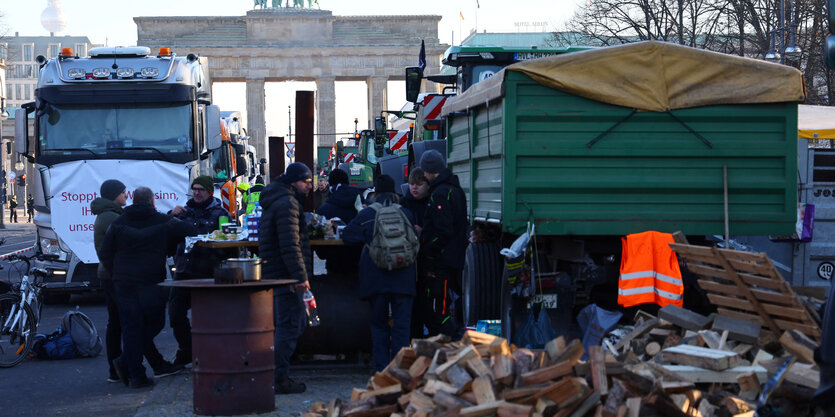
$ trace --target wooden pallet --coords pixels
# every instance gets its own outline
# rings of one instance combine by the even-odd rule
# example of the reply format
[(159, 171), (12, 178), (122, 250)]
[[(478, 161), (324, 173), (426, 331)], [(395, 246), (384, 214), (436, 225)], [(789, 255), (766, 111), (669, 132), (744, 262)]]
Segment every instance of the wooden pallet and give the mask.
[(717, 306), (719, 314), (760, 323), (777, 337), (787, 329), (795, 329), (819, 343), (821, 334), (820, 328), (800, 301), (790, 286), (782, 277), (766, 254), (681, 244), (671, 242), (670, 246), (680, 259), (687, 261), (687, 268), (700, 277), (698, 285), (707, 292), (710, 302)]

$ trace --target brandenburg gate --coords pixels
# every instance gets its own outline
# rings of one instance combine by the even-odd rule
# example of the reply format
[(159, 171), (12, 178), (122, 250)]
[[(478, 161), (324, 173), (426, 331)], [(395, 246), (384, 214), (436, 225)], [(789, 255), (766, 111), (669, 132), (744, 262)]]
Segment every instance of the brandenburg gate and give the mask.
[[(278, 7), (247, 11), (246, 16), (228, 17), (134, 17), (138, 30), (137, 45), (153, 48), (169, 47), (179, 55), (194, 53), (209, 59), (209, 75), (211, 82), (246, 82), (247, 131), (254, 140), (260, 156), (265, 154), (265, 82), (314, 81), (316, 86), (315, 105), (318, 134), (335, 133), (335, 81), (365, 81), (367, 85), (368, 113), (371, 119), (387, 107), (386, 92), (388, 80), (405, 80), (404, 67), (417, 65), (421, 39), (426, 43), (427, 74), (440, 68), (440, 57), (448, 45), (439, 44), (438, 26), (441, 16), (431, 15), (399, 16), (334, 16), (331, 11), (288, 7)], [(333, 144), (334, 137), (320, 134), (319, 145)]]

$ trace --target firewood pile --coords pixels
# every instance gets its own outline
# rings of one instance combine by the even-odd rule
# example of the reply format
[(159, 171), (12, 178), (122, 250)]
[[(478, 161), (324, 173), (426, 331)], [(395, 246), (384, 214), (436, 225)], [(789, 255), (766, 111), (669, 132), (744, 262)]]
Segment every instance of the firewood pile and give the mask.
[[(385, 369), (371, 377), (366, 387), (353, 389), (349, 400), (334, 399), (329, 404), (315, 403), (306, 417), (445, 417), (450, 416), (473, 417), (497, 416), (501, 417), (660, 416), (753, 416), (757, 400), (767, 381), (779, 373), (783, 380), (776, 390), (767, 392), (770, 406), (776, 407), (783, 416), (815, 415), (809, 403), (820, 378), (812, 356), (816, 344), (800, 332), (788, 330), (778, 338), (759, 338), (759, 326), (721, 316), (705, 317), (672, 305), (659, 310), (658, 318), (640, 311), (635, 318), (635, 325), (621, 329), (621, 338), (605, 338), (601, 346), (591, 346), (587, 353), (580, 341), (558, 337), (539, 350), (515, 347), (502, 337), (468, 330), (460, 341), (453, 341), (443, 335), (413, 341), (410, 347), (403, 348)], [(789, 354), (795, 358), (786, 371), (784, 365)]]

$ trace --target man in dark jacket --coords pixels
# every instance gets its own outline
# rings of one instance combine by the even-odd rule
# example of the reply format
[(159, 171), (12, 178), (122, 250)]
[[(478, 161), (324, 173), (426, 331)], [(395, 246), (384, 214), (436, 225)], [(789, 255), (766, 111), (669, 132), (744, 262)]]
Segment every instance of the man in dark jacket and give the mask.
[(420, 166), (430, 183), (429, 200), (420, 237), (421, 247), (420, 259), (423, 274), (421, 278), (422, 283), (427, 289), (427, 301), (425, 307), (425, 318), (430, 334), (443, 333), (456, 338), (459, 332), (460, 308), (456, 308), (456, 316), (450, 315), (451, 304), (450, 289), (461, 295), (461, 274), (468, 242), (467, 231), (466, 197), (456, 176), (447, 168), (444, 157), (437, 150), (430, 150), (423, 153), (420, 160)]
[[(343, 230), (341, 235), (344, 242), (350, 244), (365, 244), (361, 255), (359, 271), (359, 289), (360, 297), (369, 301), (371, 322), (373, 358), (376, 371), (381, 371), (388, 365), (400, 349), (410, 344), (410, 317), (415, 294), (416, 264), (414, 263), (406, 267), (389, 271), (378, 267), (370, 258), (368, 246), (372, 241), (374, 234), (376, 211), (369, 207), (362, 210)], [(394, 190), (394, 181), (389, 175), (381, 175), (375, 182), (375, 202), (385, 205), (399, 202)], [(400, 208), (413, 225), (414, 218), (407, 208)], [(389, 327), (389, 311), (391, 312), (392, 323)]]
[(9, 222), (10, 224), (13, 220), (15, 224), (16, 223), (18, 222), (17, 217), (17, 211), (16, 209), (18, 205), (16, 198), (16, 197), (12, 196), (9, 201), (10, 215)]
[(279, 394), (300, 393), (307, 389), (304, 383), (292, 381), (289, 377), (289, 362), (306, 322), (303, 301), (303, 293), (310, 288), (308, 281), (313, 275), (313, 266), (312, 255), (302, 203), (312, 189), (312, 173), (306, 165), (300, 162), (294, 162), (288, 166), (285, 172), (264, 189), (261, 195), (261, 203), (263, 211), (260, 224), (259, 249), (263, 262), (262, 267), (262, 278), (267, 279), (290, 279), (296, 283), (275, 288), (275, 392)]
[[(424, 171), (418, 167), (413, 167), (409, 174), (407, 188), (402, 199), (401, 198), (400, 204), (412, 212), (415, 218), (415, 229), (420, 236), (424, 222), (424, 217), (429, 199), (429, 181), (426, 179)], [(423, 338), (425, 322), (424, 317), (424, 312), (427, 301), (425, 296), (426, 290), (422, 285), (422, 281), (418, 281), (416, 293), (412, 309), (411, 326), (411, 334), (412, 338)], [(420, 263), (418, 269), (419, 277), (423, 275)]]
[[(97, 216), (94, 225), (94, 244), (97, 254), (101, 257), (102, 242), (109, 227), (123, 212), (122, 207), (126, 205), (127, 195), (125, 186), (120, 180), (110, 179), (103, 182), (100, 188), (100, 196), (91, 202), (91, 212)], [(118, 382), (119, 378), (112, 361), (122, 354), (122, 333), (115, 290), (110, 272), (106, 269), (103, 263), (99, 263), (97, 273), (105, 298), (108, 315), (105, 334), (105, 345), (109, 368), (108, 382)], [(156, 377), (168, 376), (180, 372), (184, 367), (176, 366), (165, 361), (153, 342), (146, 345), (144, 354)], [(124, 380), (123, 383), (128, 384), (129, 380)]]
[(335, 169), (330, 173), (328, 181), (330, 185), (328, 198), (325, 202), (316, 212), (324, 216), (328, 219), (338, 217), (347, 224), (356, 216), (357, 212), (356, 206), (358, 199), (361, 203), (361, 190), (349, 186), (349, 176), (342, 169)]
[(313, 209), (316, 210), (324, 204), (329, 194), (328, 187), (328, 179), (323, 176), (318, 177), (317, 187), (313, 193)]
[(27, 198), (27, 203), (26, 201), (27, 206), (28, 222), (30, 222), (31, 223), (34, 216), (34, 197), (30, 193)]
[(153, 381), (146, 376), (142, 361), (142, 353), (164, 326), (165, 299), (160, 296), (160, 290), (157, 284), (166, 278), (166, 257), (174, 252), (175, 245), (186, 236), (196, 234), (197, 230), (188, 224), (156, 211), (153, 191), (146, 187), (138, 187), (133, 196), (134, 204), (125, 208), (124, 213), (112, 222), (101, 245), (100, 260), (106, 270), (111, 272), (116, 294), (122, 328), (123, 354), (114, 360), (114, 367), (122, 380), (129, 380), (129, 387), (138, 388), (153, 385)]
[[(209, 233), (219, 228), (219, 218), (224, 216), (231, 219), (229, 212), (222, 207), (221, 201), (213, 196), (214, 186), (211, 176), (197, 176), (191, 186), (192, 198), (188, 200), (185, 207), (176, 205), (169, 214), (191, 225), (201, 234)], [(175, 261), (176, 272), (173, 279), (178, 280), (196, 279), (212, 277), (216, 266), (224, 259), (235, 256), (230, 250), (214, 249), (196, 246), (186, 253), (184, 243), (178, 246)], [(192, 358), (191, 329), (187, 311), (191, 308), (190, 294), (188, 290), (180, 288), (172, 288), (169, 300), (169, 322), (179, 347), (174, 358), (174, 365), (190, 365)]]

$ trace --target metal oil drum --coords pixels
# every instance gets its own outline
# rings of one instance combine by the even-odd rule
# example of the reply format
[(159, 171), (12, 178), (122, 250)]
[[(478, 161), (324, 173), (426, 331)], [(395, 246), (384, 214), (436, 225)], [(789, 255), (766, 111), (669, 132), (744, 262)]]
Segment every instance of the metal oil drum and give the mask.
[(240, 284), (192, 288), (192, 321), (194, 412), (200, 415), (234, 415), (269, 412), (275, 409), (274, 378), (274, 346), (273, 291), (271, 287)]

